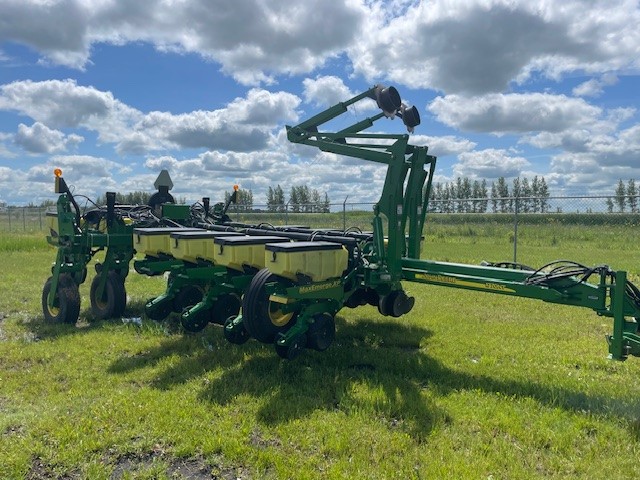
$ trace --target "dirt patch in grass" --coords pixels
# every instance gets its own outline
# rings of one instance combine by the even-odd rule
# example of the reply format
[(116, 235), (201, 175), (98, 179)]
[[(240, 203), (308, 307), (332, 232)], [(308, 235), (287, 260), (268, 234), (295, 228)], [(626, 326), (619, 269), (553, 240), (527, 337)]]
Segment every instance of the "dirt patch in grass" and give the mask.
[[(173, 458), (157, 452), (131, 453), (123, 455), (111, 460), (105, 459), (105, 463), (113, 464), (113, 470), (110, 476), (110, 480), (120, 480), (130, 474), (142, 473), (155, 469), (157, 473), (164, 473), (167, 477), (178, 480), (203, 480), (207, 479), (224, 480), (244, 480), (252, 478), (250, 474), (241, 467), (223, 467), (213, 464), (202, 457), (190, 458)], [(36, 456), (32, 461), (30, 470), (25, 477), (26, 480), (54, 479), (59, 480), (73, 480), (84, 478), (80, 471), (74, 470), (63, 473), (56, 472), (56, 468)]]
[(136, 473), (154, 468), (159, 468), (170, 478), (189, 480), (203, 480), (208, 479), (225, 480), (250, 479), (250, 475), (240, 467), (224, 467), (212, 464), (202, 457), (188, 458), (172, 458), (161, 452), (154, 451), (146, 453), (130, 453), (119, 457), (113, 461), (114, 468), (110, 478), (114, 480), (122, 479), (128, 473)]
[(73, 471), (69, 473), (59, 474), (55, 472), (52, 466), (42, 461), (39, 457), (35, 457), (32, 461), (31, 467), (25, 478), (27, 480), (40, 480), (44, 479), (46, 480), (50, 479), (63, 480), (73, 480), (82, 478), (81, 474), (77, 471)]

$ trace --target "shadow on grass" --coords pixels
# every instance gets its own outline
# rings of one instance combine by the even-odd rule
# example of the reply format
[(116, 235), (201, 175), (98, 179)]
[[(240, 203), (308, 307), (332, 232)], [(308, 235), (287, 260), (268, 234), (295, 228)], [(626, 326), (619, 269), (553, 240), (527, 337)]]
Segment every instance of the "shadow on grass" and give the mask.
[(211, 372), (199, 395), (202, 400), (221, 405), (231, 404), (238, 396), (247, 395), (260, 399), (261, 406), (257, 415), (258, 421), (271, 425), (307, 416), (317, 410), (344, 412), (363, 412), (404, 430), (418, 441), (424, 440), (434, 427), (450, 421), (448, 414), (436, 405), (432, 399), (461, 391), (477, 391), (519, 398), (531, 398), (545, 405), (571, 411), (609, 415), (628, 420), (633, 434), (638, 437), (637, 405), (632, 406), (616, 398), (589, 395), (564, 388), (524, 381), (506, 380), (452, 370), (427, 354), (431, 330), (389, 321), (362, 320), (348, 325), (339, 316), (336, 342), (325, 352), (306, 351), (294, 361), (281, 360), (271, 347), (252, 340), (241, 346), (229, 345), (223, 338), (221, 328), (211, 326), (201, 334), (169, 338), (153, 349), (138, 355), (121, 358), (112, 364), (109, 372), (118, 374), (155, 366), (165, 357), (176, 355), (179, 361), (173, 361), (156, 376), (153, 386), (159, 389), (168, 389)]
[[(126, 323), (131, 323), (135, 320), (138, 321), (144, 317), (143, 313), (146, 300), (133, 299), (128, 302), (125, 311), (121, 317), (101, 320), (94, 318), (90, 306), (86, 305), (82, 306), (77, 323), (73, 324), (59, 323), (49, 323), (45, 321), (42, 312), (26, 321), (22, 323), (36, 339), (54, 339), (66, 336), (79, 335), (85, 334), (108, 326), (119, 325)], [(153, 325), (162, 329), (168, 333), (178, 333), (182, 331), (179, 323), (173, 315), (164, 320), (157, 322), (146, 319), (147, 325)]]

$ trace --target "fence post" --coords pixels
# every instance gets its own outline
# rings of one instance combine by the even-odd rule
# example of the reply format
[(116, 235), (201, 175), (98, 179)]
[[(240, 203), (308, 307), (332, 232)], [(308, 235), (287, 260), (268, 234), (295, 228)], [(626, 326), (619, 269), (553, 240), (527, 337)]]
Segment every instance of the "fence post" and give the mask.
[(519, 201), (519, 197), (515, 197), (514, 206), (515, 204), (514, 213), (514, 239), (513, 262), (517, 264), (517, 254), (518, 232), (518, 221)]
[(350, 195), (347, 195), (344, 200), (343, 203), (343, 232), (346, 232), (346, 203), (349, 196)]

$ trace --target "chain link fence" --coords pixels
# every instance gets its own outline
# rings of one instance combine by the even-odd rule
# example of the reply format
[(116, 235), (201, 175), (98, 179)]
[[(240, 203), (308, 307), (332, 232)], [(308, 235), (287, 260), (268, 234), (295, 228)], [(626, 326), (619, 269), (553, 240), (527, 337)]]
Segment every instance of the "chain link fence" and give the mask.
[[(518, 260), (519, 250), (525, 243), (528, 249), (543, 234), (552, 236), (544, 240), (552, 244), (563, 239), (579, 241), (581, 236), (596, 235), (604, 239), (622, 235), (628, 236), (630, 231), (640, 233), (640, 211), (637, 197), (621, 198), (610, 196), (574, 196), (572, 197), (522, 198), (486, 199), (442, 200), (430, 202), (424, 230), (425, 238), (430, 239), (435, 243), (445, 243), (453, 238), (488, 239), (497, 239), (505, 245), (503, 255), (505, 259)], [(313, 228), (356, 229), (370, 232), (374, 204), (349, 202), (331, 204), (329, 210), (312, 205), (284, 205), (276, 211), (270, 211), (266, 205), (253, 205), (251, 209), (238, 205), (232, 205), (228, 211), (233, 221), (252, 224), (295, 225)], [(53, 208), (23, 207), (0, 207), (0, 233), (46, 233), (46, 211)]]

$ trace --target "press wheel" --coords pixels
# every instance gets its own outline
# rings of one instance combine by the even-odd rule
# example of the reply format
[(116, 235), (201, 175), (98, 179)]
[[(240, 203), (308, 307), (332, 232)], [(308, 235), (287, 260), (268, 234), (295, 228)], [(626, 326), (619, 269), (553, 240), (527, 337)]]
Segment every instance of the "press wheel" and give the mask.
[(250, 337), (243, 324), (234, 325), (233, 323), (236, 317), (235, 316), (231, 316), (226, 319), (224, 326), (224, 336), (226, 340), (233, 344), (237, 344), (238, 345), (246, 343)]
[(287, 345), (281, 345), (276, 342), (275, 347), (276, 352), (280, 357), (284, 359), (291, 360), (295, 359), (305, 348), (307, 343), (307, 336), (304, 334), (296, 334), (290, 341)]
[(293, 283), (273, 274), (266, 268), (259, 271), (253, 278), (247, 289), (242, 302), (243, 323), (251, 336), (264, 343), (272, 343), (276, 335), (289, 329), (295, 320), (296, 312), (285, 312), (282, 308), (282, 304), (271, 301), (265, 289), (266, 284), (277, 282), (288, 287)]

